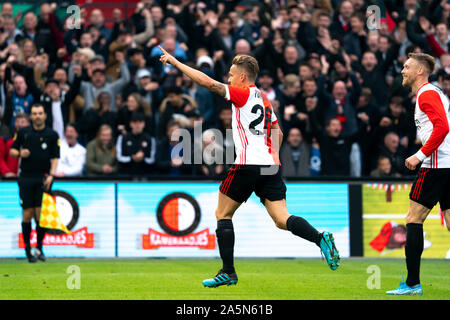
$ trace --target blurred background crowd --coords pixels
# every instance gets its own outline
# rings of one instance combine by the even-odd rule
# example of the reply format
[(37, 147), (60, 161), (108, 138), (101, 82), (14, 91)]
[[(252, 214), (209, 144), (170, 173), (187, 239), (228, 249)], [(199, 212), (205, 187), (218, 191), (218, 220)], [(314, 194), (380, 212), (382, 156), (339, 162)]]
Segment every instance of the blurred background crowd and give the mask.
[[(238, 54), (250, 54), (258, 60), (260, 69), (257, 85), (270, 99), (284, 134), (280, 153), (283, 177), (329, 176), (350, 177), (401, 177), (415, 174), (404, 167), (404, 159), (420, 148), (414, 123), (415, 96), (402, 86), (401, 70), (409, 52), (423, 52), (433, 55), (437, 61), (431, 82), (450, 95), (450, 64), (448, 23), (450, 16), (450, 4), (440, 0), (395, 0), (379, 1), (349, 0), (274, 0), (252, 1), (136, 0), (132, 12), (125, 12), (120, 4), (107, 12), (97, 1), (82, 2), (80, 11), (58, 13), (59, 3), (39, 3), (35, 10), (17, 11), (17, 3), (2, 2), (0, 16), (0, 174), (5, 177), (17, 176), (18, 160), (8, 156), (15, 132), (30, 123), (29, 115), (31, 104), (42, 103), (47, 111), (47, 124), (61, 136), (61, 155), (57, 176), (99, 176), (108, 175), (145, 176), (156, 175), (221, 177), (231, 164), (214, 163), (215, 151), (224, 156), (233, 143), (226, 131), (231, 128), (232, 112), (230, 103), (197, 85), (170, 65), (164, 66), (160, 63), (160, 45), (179, 60), (224, 83), (233, 57)], [(179, 128), (201, 132), (201, 137), (195, 141), (206, 150), (201, 164), (186, 164), (181, 158), (194, 152), (194, 147), (178, 151), (170, 136)], [(368, 24), (368, 6), (377, 6)], [(216, 132), (221, 132), (224, 139), (217, 139)]]

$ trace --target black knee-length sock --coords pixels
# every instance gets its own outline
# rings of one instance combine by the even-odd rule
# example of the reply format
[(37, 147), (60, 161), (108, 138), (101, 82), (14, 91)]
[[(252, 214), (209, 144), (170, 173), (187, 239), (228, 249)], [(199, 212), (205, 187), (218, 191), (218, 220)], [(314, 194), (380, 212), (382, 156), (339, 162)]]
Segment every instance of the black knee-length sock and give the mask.
[(406, 282), (407, 286), (412, 286), (420, 284), (420, 268), (421, 256), (424, 247), (423, 224), (409, 223), (406, 226), (406, 243), (405, 250), (406, 262), (408, 274)]
[(22, 233), (25, 246), (25, 248), (28, 252), (30, 249), (30, 244), (31, 226), (31, 222), (22, 222), (21, 227), (22, 225)]
[(37, 222), (36, 230), (37, 236), (37, 243), (36, 248), (40, 250), (42, 252), (43, 239), (44, 239), (46, 231), (46, 228), (44, 228), (40, 227), (39, 222)]
[(217, 227), (216, 232), (217, 240), (219, 248), (220, 255), (223, 262), (223, 271), (227, 273), (235, 273), (234, 264), (234, 248), (235, 238), (233, 224), (231, 219), (222, 219), (217, 221)]
[(313, 242), (320, 246), (321, 234), (304, 219), (298, 216), (291, 215), (287, 220), (286, 225), (288, 230), (292, 232), (293, 234), (298, 236), (311, 242)]

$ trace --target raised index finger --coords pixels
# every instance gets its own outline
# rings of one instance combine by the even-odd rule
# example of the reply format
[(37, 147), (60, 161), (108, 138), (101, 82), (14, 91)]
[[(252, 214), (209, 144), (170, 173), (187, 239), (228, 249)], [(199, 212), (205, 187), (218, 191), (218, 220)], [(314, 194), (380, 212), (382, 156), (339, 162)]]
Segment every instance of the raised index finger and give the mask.
[(164, 53), (162, 54), (166, 54), (167, 53), (166, 50), (165, 50), (159, 45), (158, 44), (159, 49)]

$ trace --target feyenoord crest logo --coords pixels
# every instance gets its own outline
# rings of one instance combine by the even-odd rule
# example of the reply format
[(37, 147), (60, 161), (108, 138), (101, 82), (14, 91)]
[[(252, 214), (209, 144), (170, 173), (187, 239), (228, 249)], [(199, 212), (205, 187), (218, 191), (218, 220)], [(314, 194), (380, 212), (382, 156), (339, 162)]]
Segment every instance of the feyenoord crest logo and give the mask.
[(193, 197), (183, 192), (175, 192), (177, 193), (172, 193), (164, 197), (160, 202), (157, 208), (157, 219), (160, 226), (166, 233), (175, 236), (184, 236), (193, 232), (197, 227), (200, 221), (201, 214), (199, 205)]
[(140, 239), (142, 248), (146, 250), (151, 249), (157, 249), (163, 247), (196, 247), (200, 249), (214, 250), (216, 241), (214, 234), (210, 234), (208, 228), (193, 233), (200, 223), (201, 213), (199, 203), (191, 196), (182, 192), (175, 192), (164, 196), (158, 205), (156, 212), (158, 224), (164, 232), (160, 232), (149, 227), (147, 234), (142, 234)]

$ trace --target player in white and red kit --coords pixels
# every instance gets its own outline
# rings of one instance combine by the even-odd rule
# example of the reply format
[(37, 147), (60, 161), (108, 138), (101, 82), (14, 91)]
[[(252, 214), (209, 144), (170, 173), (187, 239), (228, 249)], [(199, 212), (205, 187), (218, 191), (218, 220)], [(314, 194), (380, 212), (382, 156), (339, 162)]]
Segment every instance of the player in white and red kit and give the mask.
[(405, 160), (405, 166), (412, 171), (422, 162), (421, 168), (412, 186), (410, 193), (410, 205), (406, 220), (407, 235), (405, 252), (408, 275), (406, 282), (401, 282), (400, 287), (386, 293), (396, 295), (422, 295), (423, 291), (420, 281), (420, 262), (424, 244), (423, 231), (423, 224), (432, 208), (439, 202), (448, 227), (450, 231), (450, 137), (449, 130), (450, 118), (449, 101), (440, 89), (428, 82), (428, 78), (434, 69), (435, 59), (429, 55), (421, 53), (411, 53), (402, 70), (403, 86), (410, 87), (416, 95), (415, 122), (417, 129), (417, 134), (423, 145), (418, 152)]
[(215, 277), (203, 281), (203, 286), (214, 287), (225, 285), (236, 284), (238, 280), (234, 267), (234, 230), (232, 222), (233, 215), (240, 205), (248, 199), (254, 191), (260, 199), (278, 228), (290, 231), (298, 236), (317, 244), (324, 255), (330, 268), (334, 270), (338, 268), (340, 261), (339, 254), (336, 248), (332, 234), (328, 232), (320, 233), (301, 217), (289, 214), (286, 205), (286, 187), (281, 177), (279, 167), (278, 150), (282, 140), (282, 134), (270, 103), (263, 93), (255, 85), (259, 69), (256, 59), (247, 55), (239, 55), (234, 58), (228, 76), (229, 86), (212, 79), (203, 73), (180, 62), (160, 47), (163, 53), (160, 59), (164, 64), (168, 63), (176, 67), (198, 84), (205, 87), (232, 102), (233, 118), (232, 122), (233, 138), (236, 149), (236, 159), (220, 186), (218, 205), (216, 210), (217, 226), (216, 232), (219, 250), (223, 263), (223, 267)]

